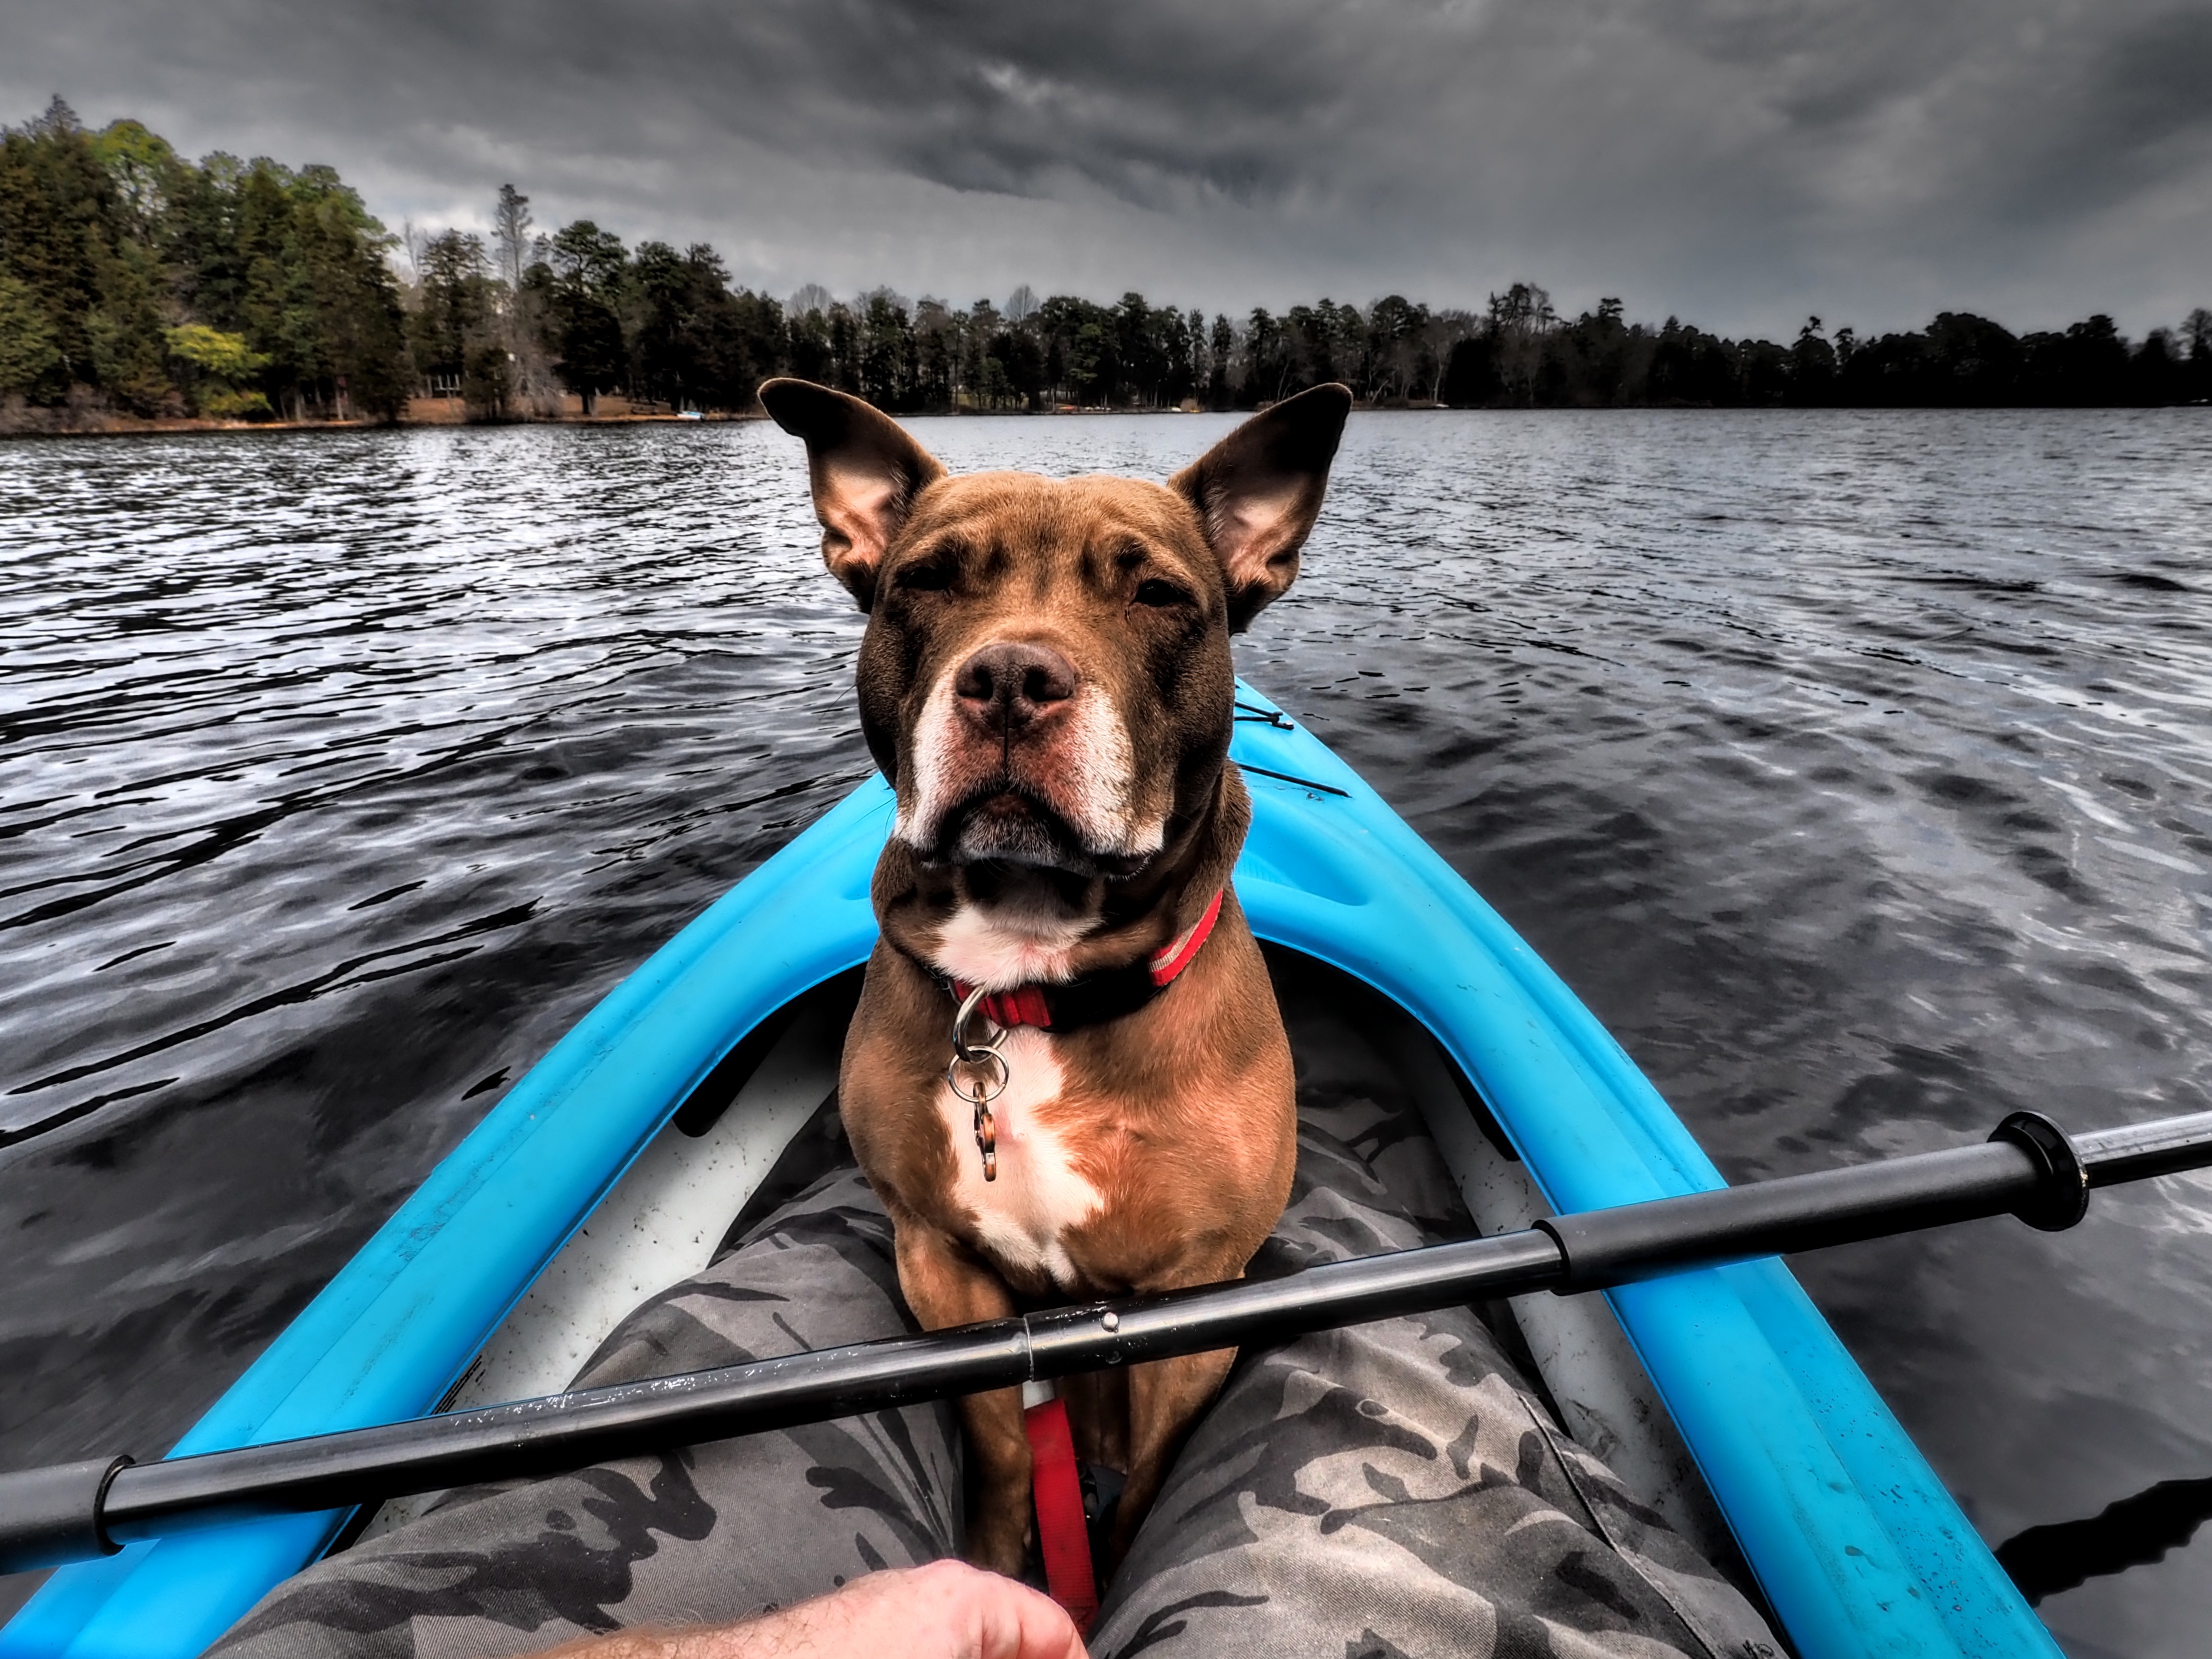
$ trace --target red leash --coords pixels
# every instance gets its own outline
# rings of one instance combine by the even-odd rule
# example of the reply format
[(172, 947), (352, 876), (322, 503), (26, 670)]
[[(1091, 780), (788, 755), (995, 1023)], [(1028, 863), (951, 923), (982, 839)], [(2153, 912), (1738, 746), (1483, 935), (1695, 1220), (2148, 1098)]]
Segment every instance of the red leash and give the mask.
[[(1079, 1632), (1087, 1635), (1099, 1602), (1078, 1468), (1064, 1401), (1055, 1396), (1024, 1410), (1024, 1429), (1032, 1455), (1034, 1506), (1048, 1593), (1070, 1615)], [(1144, 983), (1136, 1006), (1170, 984), (1194, 960), (1218, 920), (1226, 890), (1217, 890), (1200, 918), (1186, 933), (1146, 958), (1139, 973)], [(985, 1017), (1002, 1029), (1024, 1025), (1049, 1030), (1068, 1022), (1056, 1021), (1053, 996), (1067, 994), (1070, 988), (1030, 983), (987, 995), (980, 1000)], [(948, 1071), (953, 1089), (975, 1103), (978, 1146), (983, 1153), (986, 1180), (995, 1179), (994, 1132), (987, 1094), (967, 1092)], [(964, 1028), (974, 988), (955, 979), (951, 988), (963, 1005), (954, 1033), (955, 1053), (967, 1060)], [(1006, 1080), (1000, 1059), (1000, 1087)], [(994, 1049), (995, 1036), (984, 1048)]]
[(1097, 1610), (1098, 1602), (1076, 1458), (1064, 1401), (1056, 1397), (1024, 1411), (1024, 1425), (1032, 1455), (1034, 1494), (1040, 1544), (1049, 1594), (1070, 1615), (1080, 1633), (1087, 1634)]

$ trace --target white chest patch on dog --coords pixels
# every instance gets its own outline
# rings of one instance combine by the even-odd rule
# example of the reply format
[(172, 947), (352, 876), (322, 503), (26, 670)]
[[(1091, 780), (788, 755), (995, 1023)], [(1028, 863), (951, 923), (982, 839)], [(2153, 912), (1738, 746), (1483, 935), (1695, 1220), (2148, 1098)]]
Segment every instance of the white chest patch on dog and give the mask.
[(944, 925), (932, 956), (935, 965), (943, 972), (970, 986), (994, 992), (1031, 982), (1063, 981), (1070, 977), (1069, 954), (1091, 927), (1091, 921), (988, 912), (972, 905), (962, 905)]
[(1066, 1232), (1092, 1219), (1103, 1206), (1099, 1191), (1073, 1167), (1065, 1141), (1037, 1121), (1036, 1108), (1059, 1097), (1065, 1077), (1048, 1036), (1033, 1028), (1018, 1027), (1007, 1032), (1000, 1048), (1009, 1067), (1008, 1085), (991, 1104), (995, 1123), (996, 1180), (986, 1182), (974, 1129), (974, 1107), (940, 1082), (937, 1103), (955, 1152), (956, 1200), (973, 1215), (981, 1249), (1001, 1266), (1025, 1274), (1042, 1271), (1064, 1292), (1076, 1288), (1076, 1273), (1064, 1242)]

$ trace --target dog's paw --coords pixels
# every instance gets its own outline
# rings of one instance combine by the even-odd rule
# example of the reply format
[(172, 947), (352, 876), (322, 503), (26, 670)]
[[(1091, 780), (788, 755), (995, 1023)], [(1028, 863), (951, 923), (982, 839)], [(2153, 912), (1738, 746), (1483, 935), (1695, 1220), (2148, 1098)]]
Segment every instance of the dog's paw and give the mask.
[(963, 1555), (971, 1565), (1011, 1577), (1021, 1577), (1029, 1555), (1033, 1529), (1026, 1516), (1000, 1513), (975, 1516), (968, 1528)]

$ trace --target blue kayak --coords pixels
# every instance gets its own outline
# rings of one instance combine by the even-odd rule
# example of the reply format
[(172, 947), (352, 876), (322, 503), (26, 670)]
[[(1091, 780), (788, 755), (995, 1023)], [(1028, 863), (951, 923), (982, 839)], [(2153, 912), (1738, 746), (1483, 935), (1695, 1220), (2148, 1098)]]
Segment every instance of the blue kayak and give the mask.
[[(823, 988), (844, 984), (875, 941), (868, 879), (893, 813), (889, 788), (872, 778), (735, 887), (613, 991), (524, 1078), (178, 1444), (176, 1455), (401, 1420), (453, 1405), (558, 1389), (612, 1317), (696, 1267), (814, 1105), (838, 1035)], [(1803, 1659), (1899, 1656), (2059, 1656), (2061, 1652), (1785, 1266), (1771, 1259), (1684, 1273), (1587, 1297), (1522, 1297), (1515, 1310), (1571, 1427), (1707, 1551), (1743, 1572)], [(1665, 1102), (1566, 986), (1353, 771), (1265, 698), (1240, 683), (1232, 757), (1243, 769), (1255, 815), (1235, 884), (1255, 933), (1379, 991), (1446, 1055), (1481, 1103), (1428, 1107), (1437, 1140), (1486, 1231), (1539, 1212), (1594, 1209), (1721, 1186), (1718, 1172)], [(57, 1572), (0, 1634), (0, 1659), (183, 1659), (200, 1652), (277, 1583), (335, 1546), (405, 1516), (400, 1503), (373, 1519), (339, 1513), (283, 1517), (174, 1536)], [(1510, 1148), (1502, 1158), (1473, 1127), (1483, 1106)], [(742, 1090), (699, 1112), (742, 1059)]]

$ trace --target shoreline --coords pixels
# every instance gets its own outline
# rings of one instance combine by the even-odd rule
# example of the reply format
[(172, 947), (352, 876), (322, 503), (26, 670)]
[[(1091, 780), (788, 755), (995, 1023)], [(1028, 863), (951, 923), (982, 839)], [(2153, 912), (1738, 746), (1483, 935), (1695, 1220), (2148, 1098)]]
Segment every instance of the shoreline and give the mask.
[(0, 440), (33, 438), (129, 437), (242, 433), (277, 433), (483, 428), (522, 426), (596, 427), (647, 424), (689, 425), (758, 422), (768, 418), (761, 413), (719, 413), (694, 416), (654, 413), (507, 418), (478, 421), (399, 417), (387, 422), (364, 418), (249, 421), (197, 417), (143, 417), (104, 414), (89, 422), (0, 426)]
[[(104, 413), (88, 423), (0, 426), (0, 444), (13, 440), (151, 437), (207, 434), (487, 429), (526, 427), (602, 428), (651, 425), (749, 424), (768, 420), (764, 411), (698, 413), (618, 413), (472, 420), (403, 416), (393, 420), (349, 419), (245, 421), (195, 417), (140, 417)], [(1581, 408), (1479, 405), (1455, 411), (1450, 405), (1424, 402), (1354, 404), (1357, 413), (1633, 413), (1640, 410), (1741, 412), (1743, 406), (1691, 404), (1646, 404)], [(2174, 404), (2018, 405), (1954, 404), (1822, 405), (1830, 412), (1971, 412), (2002, 414), (2065, 410), (2078, 413), (2136, 410), (2209, 408), (2212, 402), (2197, 400)], [(1247, 412), (1158, 409), (1062, 408), (1053, 410), (961, 410), (919, 411), (912, 418), (1048, 418), (1068, 416), (1161, 416), (1191, 414)], [(1766, 412), (1817, 413), (1811, 406), (1779, 405)]]
[[(471, 419), (458, 398), (418, 397), (409, 399), (405, 411), (389, 421), (362, 417), (252, 420), (182, 416), (143, 416), (85, 406), (36, 408), (19, 402), (0, 408), (0, 441), (21, 437), (144, 436), (250, 432), (260, 433), (517, 427), (604, 427), (650, 424), (748, 423), (769, 419), (763, 410), (676, 412), (665, 408), (636, 408), (619, 394), (606, 394), (600, 402), (615, 406), (585, 415), (574, 394), (566, 394), (570, 408), (560, 411)], [(1030, 418), (1073, 415), (1163, 416), (1211, 412), (1190, 407), (1128, 408), (1061, 404), (1051, 408), (953, 409), (913, 411), (919, 417)], [(1425, 410), (1446, 407), (1431, 400), (1389, 399), (1354, 404), (1357, 410)]]

